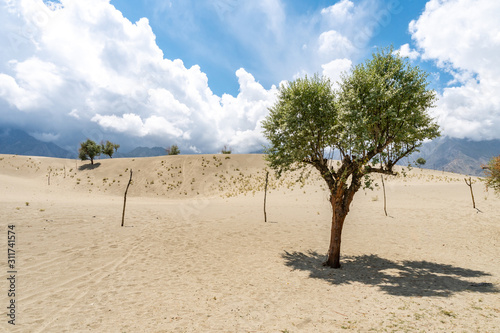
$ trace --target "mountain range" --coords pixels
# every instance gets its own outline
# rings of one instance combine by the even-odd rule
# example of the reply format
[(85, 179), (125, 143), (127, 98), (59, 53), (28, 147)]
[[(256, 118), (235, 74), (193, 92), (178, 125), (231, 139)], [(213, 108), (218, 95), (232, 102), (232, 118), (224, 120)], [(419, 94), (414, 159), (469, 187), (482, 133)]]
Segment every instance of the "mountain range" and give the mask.
[[(405, 165), (409, 163), (413, 164), (415, 160), (421, 157), (427, 161), (424, 167), (429, 169), (440, 170), (474, 176), (484, 176), (481, 166), (485, 164), (494, 156), (500, 155), (500, 140), (476, 141), (446, 137), (442, 137), (426, 143), (420, 147), (419, 152), (415, 153), (404, 160)], [(77, 153), (66, 150), (53, 143), (40, 141), (22, 130), (16, 129), (0, 129), (0, 154), (10, 154), (53, 157), (64, 158), (77, 158)], [(126, 157), (146, 157), (161, 156), (166, 154), (165, 148), (159, 147), (147, 148), (149, 147), (138, 147), (127, 153), (117, 152), (114, 156), (115, 158)]]
[(53, 143), (40, 141), (23, 131), (18, 129), (5, 128), (0, 130), (0, 154), (12, 154), (32, 156), (40, 156), (62, 158), (77, 158), (77, 154), (64, 149)]
[(447, 137), (442, 137), (423, 144), (419, 149), (420, 151), (410, 156), (410, 163), (421, 157), (426, 160), (425, 168), (445, 171), (474, 176), (484, 176), (482, 165), (486, 165), (492, 157), (500, 155), (500, 140), (473, 141), (465, 139), (459, 139)]
[[(17, 129), (5, 128), (0, 130), (0, 154), (10, 154), (32, 156), (40, 156), (60, 158), (67, 158), (71, 159), (78, 158), (77, 153), (66, 150), (53, 143), (41, 141), (35, 138), (24, 131)], [(125, 157), (149, 157), (165, 155), (166, 153), (165, 148), (157, 147), (150, 148), (146, 147), (138, 147), (127, 153), (117, 152), (112, 156), (116, 158)]]
[(146, 147), (138, 147), (127, 153), (121, 153), (117, 152), (112, 156), (117, 158), (124, 157), (152, 157), (166, 155), (166, 149), (161, 147), (154, 147), (150, 148)]

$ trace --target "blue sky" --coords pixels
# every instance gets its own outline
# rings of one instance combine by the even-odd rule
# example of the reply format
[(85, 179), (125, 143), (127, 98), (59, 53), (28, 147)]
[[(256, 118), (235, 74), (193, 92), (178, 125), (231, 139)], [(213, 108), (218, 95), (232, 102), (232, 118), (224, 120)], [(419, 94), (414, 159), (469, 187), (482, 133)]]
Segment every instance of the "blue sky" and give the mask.
[(375, 48), (391, 45), (413, 63), (428, 71), (430, 84), (437, 91), (439, 100), (431, 111), (445, 135), (476, 140), (500, 138), (500, 23), (500, 2), (488, 0), (350, 0), (331, 1), (239, 0), (60, 0), (0, 0), (0, 46), (0, 116), (4, 125), (21, 128), (38, 138), (74, 150), (86, 137), (98, 141), (107, 139), (120, 143), (124, 150), (138, 146), (168, 146), (175, 143), (186, 153), (217, 152), (226, 144), (241, 153), (260, 150), (265, 143), (260, 125), (274, 101), (280, 82), (319, 72), (337, 81), (341, 73), (370, 57)]
[[(168, 58), (180, 58), (188, 67), (198, 64), (208, 77), (211, 89), (218, 95), (225, 93), (236, 95), (239, 87), (234, 72), (240, 68), (244, 68), (253, 74), (265, 88), (270, 88), (273, 84), (277, 85), (282, 80), (292, 80), (298, 68), (292, 66), (282, 69), (278, 76), (268, 72), (268, 65), (260, 59), (260, 53), (245, 43), (245, 38), (240, 35), (227, 32), (231, 23), (230, 15), (241, 6), (242, 1), (234, 0), (198, 1), (160, 1), (142, 0), (138, 1), (122, 0), (112, 0), (111, 4), (121, 11), (125, 17), (134, 22), (143, 17), (147, 17), (156, 35), (158, 44)], [(410, 22), (419, 17), (425, 7), (426, 1), (421, 0), (407, 1), (372, 1), (373, 12), (367, 15), (367, 20), (373, 20), (376, 31), (371, 37), (367, 46), (356, 55), (356, 63), (370, 56), (373, 48), (394, 45), (398, 47), (406, 43), (411, 43), (411, 38), (408, 28)], [(287, 25), (294, 25), (300, 21), (314, 20), (314, 16), (320, 15), (321, 10), (339, 2), (337, 1), (295, 1), (283, 1), (286, 15)], [(272, 60), (274, 67), (285, 54), (277, 52)], [(427, 70), (439, 71), (432, 63), (422, 63)], [(252, 24), (247, 31), (243, 30), (242, 35), (252, 34)], [(273, 44), (265, 45), (269, 50), (273, 50)], [(315, 70), (321, 72), (320, 67)], [(314, 21), (308, 24), (315, 25)]]

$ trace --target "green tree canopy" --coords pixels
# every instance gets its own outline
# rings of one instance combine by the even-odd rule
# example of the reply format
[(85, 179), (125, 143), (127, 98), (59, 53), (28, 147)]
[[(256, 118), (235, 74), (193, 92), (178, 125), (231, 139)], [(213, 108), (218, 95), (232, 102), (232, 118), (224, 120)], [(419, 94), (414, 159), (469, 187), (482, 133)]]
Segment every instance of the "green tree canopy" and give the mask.
[(108, 141), (106, 141), (106, 143), (101, 142), (101, 150), (104, 155), (108, 155), (111, 159), (112, 157), (112, 156), (117, 150), (120, 146), (119, 144), (113, 144), (112, 142)]
[(419, 158), (414, 162), (420, 167), (421, 167), (426, 164), (426, 160), (424, 158), (421, 157)]
[[(427, 74), (416, 67), (411, 66), (407, 60), (394, 53), (392, 47), (378, 51), (370, 60), (353, 68), (351, 74), (343, 76), (338, 91), (333, 91), (331, 82), (326, 78), (317, 76), (301, 78), (280, 87), (277, 102), (269, 109), (270, 113), (263, 122), (264, 134), (270, 143), (266, 158), (279, 177), (283, 171), (298, 169), (310, 164), (318, 170), (328, 186), (331, 194), (330, 199), (333, 209), (331, 238), (326, 265), (336, 268), (340, 267), (340, 243), (342, 227), (355, 193), (364, 185), (369, 186), (369, 173), (394, 174), (393, 166), (404, 157), (416, 151), (425, 139), (431, 139), (439, 136), (438, 126), (428, 114), (436, 99), (435, 92), (428, 88)], [(341, 157), (338, 168), (331, 162), (335, 152)]]
[(86, 140), (86, 141), (80, 144), (81, 146), (79, 150), (79, 157), (82, 161), (90, 159), (92, 165), (94, 162), (94, 158), (99, 155), (100, 155), (101, 151), (101, 146), (97, 144), (93, 141), (89, 139)]
[(177, 145), (176, 146), (175, 144), (170, 147), (166, 149), (168, 155), (178, 155), (180, 154), (180, 150)]
[(489, 161), (487, 166), (483, 167), (485, 171), (486, 176), (485, 180), (486, 182), (486, 186), (493, 189), (495, 192), (500, 194), (500, 156), (495, 156), (497, 157), (494, 157)]

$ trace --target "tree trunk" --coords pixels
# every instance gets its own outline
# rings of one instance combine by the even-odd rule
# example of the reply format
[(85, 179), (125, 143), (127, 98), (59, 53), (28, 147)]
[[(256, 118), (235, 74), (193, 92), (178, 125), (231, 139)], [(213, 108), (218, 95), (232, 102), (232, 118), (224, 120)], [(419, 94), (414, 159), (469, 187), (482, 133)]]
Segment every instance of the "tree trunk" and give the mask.
[(348, 212), (348, 210), (343, 209), (342, 204), (342, 198), (336, 198), (332, 196), (331, 201), (332, 206), (333, 210), (332, 221), (331, 236), (330, 243), (327, 260), (324, 264), (324, 266), (328, 266), (332, 268), (340, 268), (340, 255), (341, 237), (343, 225)]

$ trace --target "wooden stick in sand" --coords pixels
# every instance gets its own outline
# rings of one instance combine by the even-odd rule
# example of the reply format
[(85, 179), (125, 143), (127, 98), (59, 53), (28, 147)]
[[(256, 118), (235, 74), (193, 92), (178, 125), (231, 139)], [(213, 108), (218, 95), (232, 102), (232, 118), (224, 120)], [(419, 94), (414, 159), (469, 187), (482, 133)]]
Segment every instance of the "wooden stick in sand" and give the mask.
[(383, 188), (384, 200), (384, 210), (386, 217), (388, 214), (387, 215), (386, 205), (386, 198), (385, 185), (383, 175), (381, 175), (382, 184)]
[(132, 168), (130, 171), (130, 178), (128, 183), (126, 189), (124, 196), (124, 201), (122, 217), (122, 221), (121, 225), (123, 228), (124, 224), (124, 220), (126, 204), (126, 198), (128, 190), (132, 180)]
[(473, 208), (477, 208), (475, 206), (475, 202), (472, 188), (472, 184), (471, 177), (469, 177), (469, 179), (464, 178), (466, 185), (468, 185), (470, 188), (471, 195), (473, 204)]
[(268, 182), (268, 178), (269, 172), (266, 172), (266, 179), (265, 188), (264, 205), (264, 214), (265, 222), (267, 222), (266, 206), (267, 192)]

